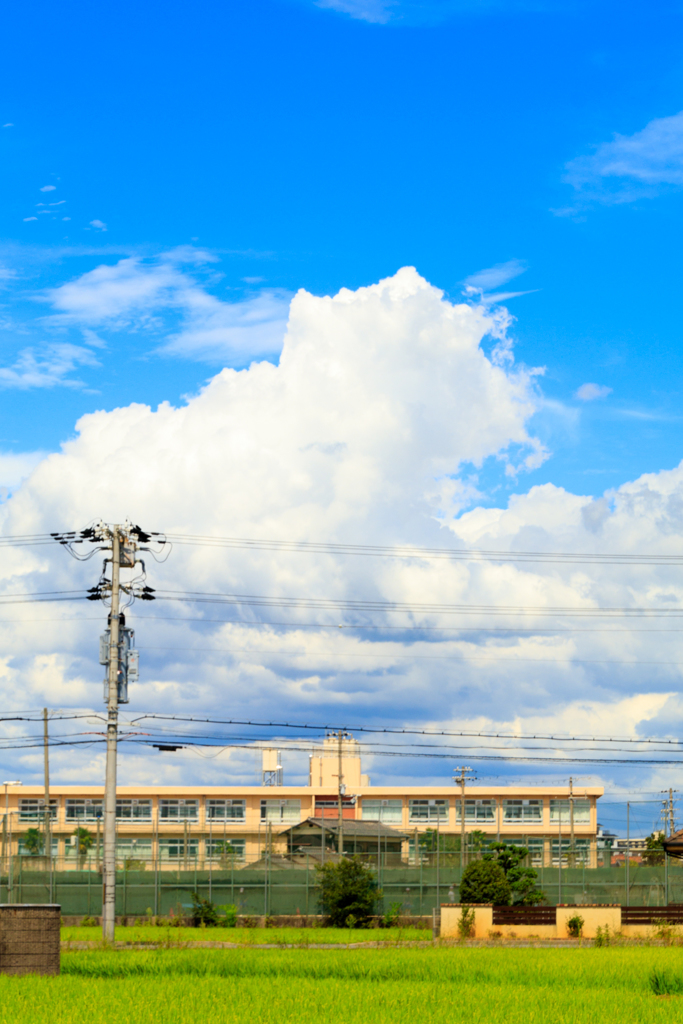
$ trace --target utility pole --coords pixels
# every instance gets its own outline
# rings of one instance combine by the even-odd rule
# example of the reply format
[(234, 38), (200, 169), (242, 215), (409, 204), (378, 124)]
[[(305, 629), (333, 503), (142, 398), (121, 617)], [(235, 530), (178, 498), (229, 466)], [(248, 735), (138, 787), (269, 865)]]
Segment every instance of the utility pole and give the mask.
[(570, 842), (569, 861), (568, 866), (573, 867), (575, 864), (574, 847), (575, 836), (574, 838), (574, 805), (573, 782), (573, 778), (569, 777), (569, 800), (570, 822)]
[(116, 886), (116, 793), (117, 771), (118, 703), (120, 604), (120, 576), (121, 528), (116, 524), (111, 531), (111, 565), (112, 569), (111, 584), (111, 608), (109, 618), (109, 662), (107, 704), (107, 733), (103, 843), (103, 911), (102, 915), (103, 937), (106, 942), (113, 942), (115, 935)]
[(50, 903), (52, 900), (52, 852), (51, 829), (50, 789), (49, 766), (49, 745), (48, 722), (48, 710), (44, 707), (43, 712), (44, 736), (44, 803), (45, 815), (44, 820), (45, 824), (44, 828), (45, 834), (45, 853), (48, 858), (49, 874), (49, 895)]
[(473, 772), (471, 768), (466, 766), (462, 766), (456, 770), (460, 773), (454, 776), (454, 782), (460, 786), (461, 822), (461, 845), (460, 856), (461, 878), (462, 872), (466, 863), (465, 848), (465, 839), (466, 835), (465, 826), (465, 785), (467, 781), (472, 781), (472, 777), (467, 774)]
[[(96, 550), (112, 553), (105, 561), (98, 584), (88, 590), (88, 599), (94, 601), (108, 601), (110, 606), (107, 630), (100, 641), (100, 663), (107, 666), (107, 675), (104, 682), (104, 697), (107, 708), (106, 763), (103, 826), (103, 937), (106, 943), (114, 940), (116, 900), (116, 800), (118, 703), (128, 703), (128, 683), (138, 679), (138, 653), (133, 647), (133, 631), (126, 628), (121, 606), (121, 593), (126, 596), (126, 608), (134, 599), (153, 600), (153, 589), (145, 584), (145, 563), (138, 557), (137, 550), (152, 551), (151, 547), (139, 547), (154, 541), (162, 548), (167, 542), (161, 535), (147, 533), (131, 523), (111, 525), (100, 522), (83, 530), (52, 534), (55, 541), (67, 549), (74, 558), (84, 562), (92, 553), (85, 554), (75, 548), (85, 542), (97, 545)], [(125, 583), (121, 581), (120, 568), (134, 569), (139, 562), (142, 568), (141, 575)], [(107, 563), (111, 565), (111, 580), (106, 575)]]
[(338, 851), (340, 858), (343, 857), (344, 842), (343, 821), (343, 798), (345, 791), (345, 786), (343, 782), (343, 739), (344, 733), (340, 729), (337, 734), (338, 740), (338, 815), (339, 819), (338, 824)]

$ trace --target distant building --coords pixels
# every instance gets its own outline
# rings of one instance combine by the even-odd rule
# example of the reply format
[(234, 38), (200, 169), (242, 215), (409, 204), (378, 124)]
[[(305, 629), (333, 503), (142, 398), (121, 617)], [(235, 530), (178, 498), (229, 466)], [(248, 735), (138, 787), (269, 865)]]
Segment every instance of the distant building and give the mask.
[[(261, 786), (120, 786), (117, 791), (117, 852), (119, 863), (157, 862), (163, 867), (258, 863), (266, 848), (288, 857), (293, 840), (302, 847), (304, 834), (326, 831), (333, 846), (339, 814), (340, 754), (337, 736), (329, 736), (312, 750), (308, 786), (284, 786), (281, 760), (277, 751), (264, 751), (263, 780)], [(466, 786), (464, 804), (465, 832), (529, 847), (533, 864), (557, 865), (560, 848), (565, 864), (570, 853), (572, 825), (574, 838), (574, 860), (595, 867), (604, 850), (598, 846), (597, 801), (603, 793), (601, 786), (575, 787), (571, 802), (568, 786), (472, 786)], [(345, 853), (355, 833), (357, 851), (369, 832), (375, 837), (365, 845), (385, 851), (382, 834), (405, 862), (415, 862), (426, 830), (440, 836), (441, 849), (454, 848), (461, 834), (461, 794), (458, 786), (373, 786), (362, 772), (359, 744), (350, 736), (342, 739), (341, 760), (342, 811)], [(88, 858), (100, 860), (103, 787), (51, 785), (50, 801), (53, 854), (61, 868), (81, 866), (74, 830), (79, 827), (87, 829), (94, 841)], [(4, 823), (3, 852), (11, 841), (13, 854), (30, 855), (25, 836), (29, 828), (42, 828), (44, 809), (42, 786), (8, 786), (10, 820)], [(394, 835), (400, 836), (400, 855), (394, 847)]]

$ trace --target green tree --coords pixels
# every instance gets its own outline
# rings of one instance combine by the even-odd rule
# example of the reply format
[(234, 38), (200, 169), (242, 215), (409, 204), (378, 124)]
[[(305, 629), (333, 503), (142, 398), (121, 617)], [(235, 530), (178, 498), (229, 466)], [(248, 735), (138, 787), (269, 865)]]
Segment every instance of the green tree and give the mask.
[(38, 828), (29, 828), (23, 838), (23, 846), (31, 856), (39, 855), (42, 851), (44, 846), (44, 837)]
[(526, 847), (520, 847), (500, 842), (490, 843), (488, 850), (484, 855), (484, 859), (497, 864), (503, 871), (510, 888), (513, 905), (535, 905), (545, 901), (545, 894), (535, 886), (539, 875), (534, 869), (523, 865), (524, 860), (528, 857), (529, 851)]
[(316, 867), (320, 906), (332, 925), (340, 927), (366, 927), (376, 912), (384, 893), (378, 888), (376, 877), (372, 870), (363, 863), (359, 856), (343, 858), (337, 863), (328, 863)]
[(663, 841), (665, 837), (663, 832), (654, 832), (646, 838), (646, 850), (643, 856), (643, 861), (649, 865), (659, 865), (663, 863), (665, 858), (665, 854), (663, 846)]
[(492, 904), (498, 906), (509, 905), (511, 897), (511, 888), (503, 869), (494, 859), (486, 858), (481, 860), (474, 861), (465, 868), (460, 885), (460, 903), (465, 904)]
[(93, 847), (94, 841), (92, 834), (88, 829), (81, 827), (77, 827), (73, 834), (76, 838), (76, 847), (79, 860), (82, 862), (91, 848)]

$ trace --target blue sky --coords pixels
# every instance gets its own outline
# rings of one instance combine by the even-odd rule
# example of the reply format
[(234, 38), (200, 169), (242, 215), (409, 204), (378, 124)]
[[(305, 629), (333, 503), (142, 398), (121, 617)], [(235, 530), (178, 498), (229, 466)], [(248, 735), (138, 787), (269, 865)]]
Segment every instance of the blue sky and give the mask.
[[(674, 553), (683, 528), (682, 360), (679, 288), (683, 202), (683, 9), (677, 4), (509, 0), (274, 0), (148, 3), (14, 5), (5, 16), (0, 76), (0, 526), (5, 533), (78, 527), (98, 515), (193, 533), (376, 543), (475, 546)], [(509, 636), (503, 661), (524, 655), (517, 667), (457, 670), (445, 688), (438, 664), (404, 661), (415, 644), (359, 634), (346, 655), (292, 635), (311, 664), (282, 661), (283, 635), (272, 635), (273, 654), (242, 658), (249, 635), (210, 627), (199, 635), (216, 649), (196, 679), (196, 655), (172, 655), (174, 630), (152, 619), (146, 627), (148, 706), (183, 708), (187, 685), (207, 709), (223, 707), (225, 686), (239, 684), (236, 712), (281, 710), (300, 721), (344, 709), (384, 721), (595, 731), (607, 719), (625, 734), (664, 733), (682, 719), (679, 636), (630, 636), (627, 645), (591, 636)], [(590, 597), (599, 607), (683, 600), (675, 573), (656, 567), (639, 575), (532, 570), (430, 570), (429, 583), (409, 566), (376, 569), (233, 556), (208, 568), (198, 554), (155, 568), (158, 583), (182, 585), (200, 576), (206, 589), (326, 595), (459, 601), (564, 606)], [(88, 706), (96, 650), (89, 632), (74, 624), (33, 641), (29, 630), (0, 671), (0, 683), (12, 689), (17, 671), (37, 702)], [(47, 568), (67, 585), (76, 570), (55, 558), (7, 567), (3, 584), (41, 590)], [(458, 659), (505, 640), (474, 631), (469, 639), (418, 637)], [(667, 776), (613, 773), (608, 786), (668, 785)], [(389, 659), (381, 669), (333, 668), (333, 657)], [(199, 637), (188, 624), (182, 642), (194, 650)], [(99, 778), (97, 760), (77, 770)], [(526, 668), (541, 653), (550, 668)]]
[[(177, 311), (164, 310), (164, 323), (99, 332), (100, 344), (84, 345), (80, 322), (68, 329), (49, 324), (47, 292), (94, 268), (130, 256), (150, 259), (179, 245), (203, 249), (216, 261), (201, 268), (202, 285), (224, 303), (258, 296), (264, 288), (284, 298), (302, 287), (321, 295), (369, 284), (408, 264), (456, 300), (469, 274), (504, 263), (528, 268), (496, 290), (530, 292), (508, 301), (517, 360), (547, 369), (538, 384), (547, 400), (534, 427), (554, 453), (530, 481), (554, 480), (581, 493), (597, 493), (643, 471), (671, 467), (680, 460), (679, 223), (681, 204), (683, 121), (656, 129), (681, 108), (680, 10), (663, 3), (645, 20), (640, 5), (608, 3), (384, 3), (380, 0), (319, 3), (258, 0), (253, 3), (198, 3), (189, 17), (185, 4), (121, 4), (115, 9), (74, 3), (17, 5), (9, 12), (2, 64), (2, 203), (0, 257), (5, 268), (1, 365), (14, 369), (27, 347), (40, 359), (56, 342), (73, 343), (83, 351), (52, 353), (42, 387), (5, 379), (0, 447), (4, 452), (56, 448), (82, 412), (138, 401), (180, 400), (226, 362), (224, 354), (156, 352)], [(616, 174), (602, 173), (614, 157), (615, 133), (629, 139), (655, 123), (636, 154), (629, 150)], [(613, 390), (605, 397), (583, 402), (573, 396), (586, 381)], [(253, 353), (247, 341), (231, 364), (247, 364)]]

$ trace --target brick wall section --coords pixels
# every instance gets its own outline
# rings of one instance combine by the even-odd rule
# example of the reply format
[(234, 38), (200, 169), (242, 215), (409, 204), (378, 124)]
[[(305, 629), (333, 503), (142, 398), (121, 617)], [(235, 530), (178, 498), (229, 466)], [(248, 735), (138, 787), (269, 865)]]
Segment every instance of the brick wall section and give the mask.
[(55, 975), (60, 973), (60, 929), (61, 909), (60, 905), (0, 904), (0, 973), (17, 975), (30, 973)]

